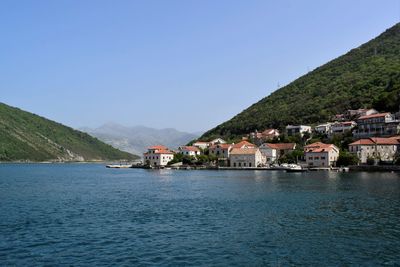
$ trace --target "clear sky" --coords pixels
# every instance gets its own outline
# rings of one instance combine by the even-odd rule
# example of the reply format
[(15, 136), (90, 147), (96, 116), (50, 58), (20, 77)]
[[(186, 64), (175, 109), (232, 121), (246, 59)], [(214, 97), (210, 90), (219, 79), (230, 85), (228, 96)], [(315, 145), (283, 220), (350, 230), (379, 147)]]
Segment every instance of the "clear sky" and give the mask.
[(207, 130), (230, 118), (283, 85), (376, 36), (400, 20), (400, 0), (337, 0), (333, 1), (309, 0), (258, 1), (254, 0), (131, 0), (127, 1), (117, 0), (64, 0), (51, 1), (39, 0), (1, 0), (0, 8), (0, 101), (49, 118), (76, 128), (82, 126), (95, 127), (111, 120), (128, 126), (143, 125), (158, 128), (172, 127), (186, 131)]

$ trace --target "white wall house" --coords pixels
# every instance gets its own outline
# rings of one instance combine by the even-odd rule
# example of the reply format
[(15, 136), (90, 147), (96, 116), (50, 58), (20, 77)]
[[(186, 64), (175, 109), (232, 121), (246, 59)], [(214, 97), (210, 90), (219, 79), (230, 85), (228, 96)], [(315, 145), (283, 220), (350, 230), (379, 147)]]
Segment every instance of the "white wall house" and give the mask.
[(379, 112), (374, 109), (358, 109), (356, 110), (348, 110), (347, 113), (348, 117), (352, 118), (356, 118), (358, 117), (371, 115), (376, 114)]
[(266, 159), (266, 163), (269, 164), (275, 163), (279, 158), (286, 154), (291, 152), (295, 149), (296, 145), (295, 143), (263, 143), (259, 148), (262, 153), (265, 157)]
[(368, 158), (389, 162), (393, 161), (397, 155), (400, 144), (399, 140), (395, 138), (367, 138), (365, 139), (361, 139), (350, 144), (349, 145), (349, 152), (356, 154), (362, 164), (367, 163)]
[(233, 145), (231, 144), (216, 144), (209, 147), (209, 155), (212, 155), (218, 157), (216, 158), (228, 159), (229, 157), (229, 153)]
[(209, 142), (211, 144), (209, 145), (222, 144), (226, 144), (226, 141), (221, 138), (217, 138)]
[(193, 156), (195, 157), (201, 154), (200, 149), (198, 147), (192, 146), (182, 146), (178, 148), (179, 153), (185, 155), (189, 156)]
[(362, 116), (357, 119), (357, 128), (353, 132), (353, 136), (357, 138), (379, 137), (384, 136), (390, 136), (398, 134), (399, 126), (399, 122), (394, 120), (392, 113), (378, 113), (376, 114)]
[(301, 125), (290, 125), (286, 126), (286, 132), (288, 136), (293, 136), (299, 134), (302, 136), (306, 133), (311, 133), (312, 129), (311, 126)]
[(261, 132), (255, 131), (256, 132), (251, 132), (249, 135), (250, 140), (258, 145), (259, 145), (267, 141), (267, 140), (271, 140), (274, 138), (279, 136), (280, 134), (278, 130), (276, 129), (267, 129)]
[(345, 121), (343, 122), (337, 122), (331, 125), (331, 130), (332, 134), (342, 134), (346, 132), (351, 131), (357, 124), (356, 122), (352, 121)]
[(210, 143), (208, 142), (198, 141), (194, 143), (193, 142), (193, 146), (197, 147), (204, 150), (205, 149), (209, 147), (210, 145)]
[(230, 153), (230, 167), (243, 168), (249, 168), (263, 166), (265, 165), (265, 158), (262, 154), (260, 150), (257, 148), (232, 148), (231, 152)]
[(325, 134), (330, 135), (331, 133), (331, 125), (333, 124), (329, 123), (324, 123), (326, 124), (322, 124), (315, 126), (314, 131), (317, 133), (321, 134)]
[(308, 166), (313, 167), (328, 167), (335, 166), (337, 160), (339, 156), (339, 148), (332, 144), (325, 144), (320, 142), (316, 142), (316, 143), (311, 144), (304, 147), (305, 156)]
[(168, 164), (168, 162), (172, 160), (174, 156), (172, 151), (170, 151), (167, 147), (160, 145), (156, 146), (149, 147), (147, 152), (143, 154), (143, 156), (145, 164), (153, 167), (164, 166)]

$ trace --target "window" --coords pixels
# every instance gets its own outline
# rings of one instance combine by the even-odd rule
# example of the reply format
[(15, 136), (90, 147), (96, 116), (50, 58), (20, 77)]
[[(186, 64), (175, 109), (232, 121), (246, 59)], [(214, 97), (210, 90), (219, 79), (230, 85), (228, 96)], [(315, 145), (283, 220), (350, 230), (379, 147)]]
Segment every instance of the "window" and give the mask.
[(325, 159), (324, 155), (322, 158), (321, 156), (321, 160), (325, 160)]
[(249, 167), (253, 166), (251, 165), (253, 164), (249, 163)]

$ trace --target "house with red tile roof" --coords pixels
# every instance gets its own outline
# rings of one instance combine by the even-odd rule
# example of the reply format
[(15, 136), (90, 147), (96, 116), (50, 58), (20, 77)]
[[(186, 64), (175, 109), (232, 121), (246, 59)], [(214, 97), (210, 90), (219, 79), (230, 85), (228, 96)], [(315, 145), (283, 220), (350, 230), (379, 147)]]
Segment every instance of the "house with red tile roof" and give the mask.
[(388, 112), (384, 113), (380, 113), (362, 116), (357, 119), (357, 127), (355, 131), (353, 131), (353, 136), (357, 138), (380, 137), (386, 137), (396, 135), (400, 132), (400, 122), (395, 120), (392, 114)]
[(386, 138), (376, 137), (361, 139), (349, 144), (349, 152), (356, 154), (360, 161), (360, 163), (365, 164), (369, 158), (386, 162), (392, 162), (395, 158), (399, 150), (400, 143), (400, 139), (399, 135), (394, 137)]
[(260, 150), (262, 153), (266, 158), (266, 163), (269, 164), (275, 163), (279, 158), (291, 152), (296, 148), (296, 144), (294, 143), (265, 143), (260, 146)]
[(336, 162), (339, 156), (339, 148), (332, 144), (326, 144), (321, 142), (317, 142), (306, 146), (304, 146), (305, 159), (309, 167), (331, 167), (336, 165)]
[(354, 121), (343, 121), (341, 122), (336, 122), (332, 124), (331, 125), (331, 134), (342, 134), (350, 131), (358, 124)]
[(257, 146), (251, 143), (246, 140), (244, 140), (236, 144), (233, 144), (233, 148), (256, 148)]
[(168, 162), (172, 160), (174, 156), (174, 153), (166, 147), (161, 145), (155, 145), (157, 146), (153, 146), (149, 147), (147, 152), (143, 154), (143, 157), (145, 164), (153, 167), (164, 166), (168, 164)]
[(214, 144), (216, 145), (211, 145), (209, 148), (209, 154), (218, 157), (216, 158), (228, 159), (229, 157), (229, 153), (231, 149), (234, 146), (231, 144)]
[(276, 129), (267, 129), (261, 132), (256, 131), (249, 134), (249, 137), (251, 141), (258, 145), (260, 145), (265, 142), (279, 136), (280, 134), (278, 130)]

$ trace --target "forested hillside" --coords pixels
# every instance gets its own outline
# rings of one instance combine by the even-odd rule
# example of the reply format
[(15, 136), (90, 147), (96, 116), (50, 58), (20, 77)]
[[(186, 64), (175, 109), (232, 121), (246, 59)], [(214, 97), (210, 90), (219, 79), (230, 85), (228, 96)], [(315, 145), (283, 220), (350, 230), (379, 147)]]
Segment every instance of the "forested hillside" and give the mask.
[(367, 108), (372, 107), (381, 111), (398, 111), (399, 107), (400, 79), (400, 24), (396, 24), (376, 38), (299, 78), (256, 103), (226, 122), (205, 133), (200, 139), (210, 139), (217, 136), (222, 136), (226, 138), (233, 138), (257, 129), (261, 130), (269, 127), (282, 128), (288, 124), (309, 124), (328, 121), (334, 114), (341, 113), (348, 109)]
[(38, 161), (46, 161), (50, 160), (65, 161), (87, 161), (110, 160), (130, 160), (138, 158), (138, 156), (118, 150), (85, 133), (75, 130), (71, 128), (28, 112), (0, 103), (0, 161), (17, 161), (21, 160)]

